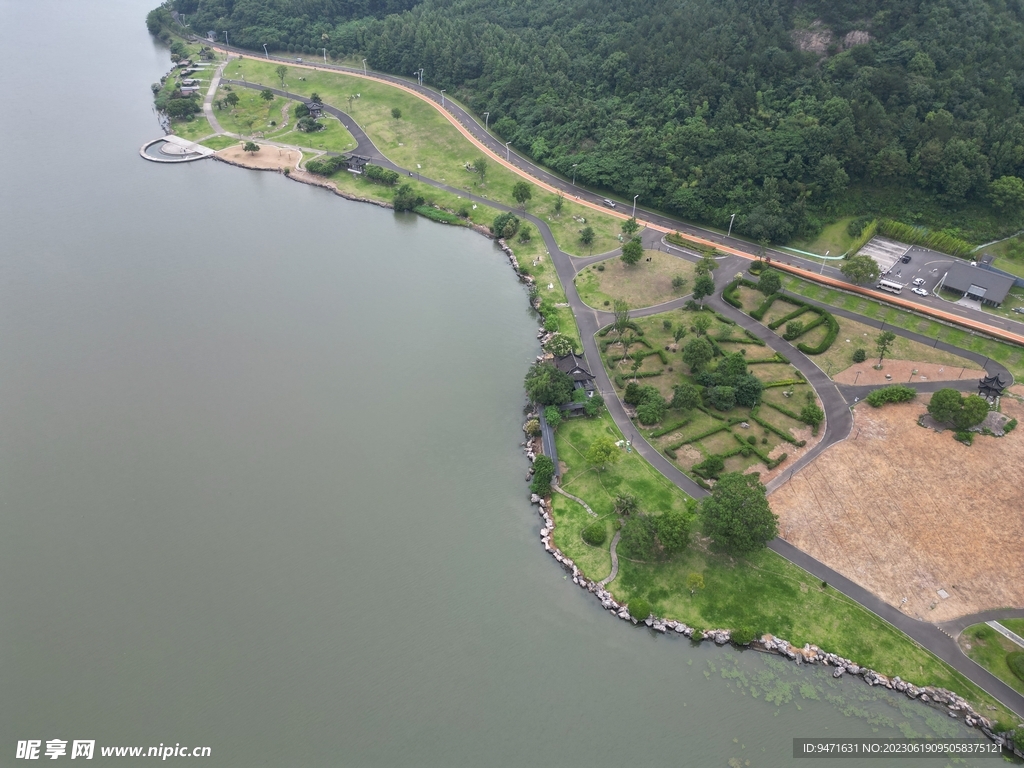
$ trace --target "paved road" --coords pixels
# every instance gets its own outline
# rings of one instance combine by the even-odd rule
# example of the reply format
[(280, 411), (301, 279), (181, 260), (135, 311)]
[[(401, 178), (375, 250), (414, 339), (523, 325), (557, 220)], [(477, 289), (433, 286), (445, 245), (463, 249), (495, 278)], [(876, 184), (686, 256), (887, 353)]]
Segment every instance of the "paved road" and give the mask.
[(947, 622), (937, 624), (945, 633), (957, 638), (963, 630), (972, 625), (994, 620), (999, 621), (1003, 619), (1024, 618), (1024, 609), (1017, 609), (1006, 608), (987, 611), (969, 615)]
[[(603, 366), (595, 337), (597, 331), (610, 321), (611, 313), (597, 311), (584, 304), (576, 291), (574, 278), (580, 266), (593, 260), (574, 259), (559, 248), (545, 221), (519, 210), (424, 177), (418, 177), (422, 182), (497, 209), (514, 210), (532, 222), (542, 235), (577, 321), (584, 350), (613, 419), (620, 430), (632, 440), (635, 449), (673, 483), (696, 499), (707, 493), (642, 438), (638, 440), (635, 428), (628, 417)], [(953, 639), (938, 627), (907, 616), (842, 575), (781, 539), (768, 543), (771, 549), (830, 585), (901, 630), (1024, 718), (1024, 697), (963, 655)], [(835, 384), (811, 361), (787, 342), (761, 324), (724, 302), (717, 295), (706, 302), (715, 310), (749, 330), (791, 360), (818, 392), (828, 416), (823, 440), (768, 487), (772, 490), (828, 447), (849, 435), (852, 419), (847, 402)], [(716, 283), (720, 287), (749, 263), (737, 256), (720, 259)], [(366, 137), (364, 141), (380, 164), (408, 176), (411, 172), (387, 160)], [(332, 113), (340, 117), (355, 137), (356, 131), (365, 136), (352, 119), (344, 113), (331, 107)], [(630, 314), (640, 316), (684, 304), (686, 296), (658, 307)], [(290, 98), (302, 98), (293, 94), (274, 90), (280, 95)], [(997, 612), (996, 618), (1007, 616), (1006, 612)]]

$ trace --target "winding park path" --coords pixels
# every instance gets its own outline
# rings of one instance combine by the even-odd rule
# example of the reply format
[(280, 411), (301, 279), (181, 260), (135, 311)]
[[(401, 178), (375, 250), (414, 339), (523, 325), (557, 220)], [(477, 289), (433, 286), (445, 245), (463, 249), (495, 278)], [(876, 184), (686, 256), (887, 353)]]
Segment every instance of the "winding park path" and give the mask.
[[(615, 424), (649, 463), (692, 498), (700, 498), (708, 494), (640, 436), (628, 417), (603, 366), (595, 337), (598, 331), (612, 321), (614, 314), (597, 310), (583, 303), (573, 282), (580, 269), (609, 255), (578, 259), (560, 249), (545, 221), (521, 210), (415, 174), (424, 183), (499, 210), (513, 211), (531, 221), (543, 238), (574, 315), (586, 355)], [(938, 626), (911, 618), (837, 572), (780, 538), (768, 543), (769, 548), (852, 599), (896, 627), (1024, 718), (1024, 697), (964, 655), (946, 625)], [(838, 387), (812, 360), (759, 322), (725, 302), (718, 293), (706, 301), (710, 307), (765, 342), (768, 347), (786, 356), (817, 392), (826, 413), (825, 432), (821, 441), (767, 486), (770, 493), (828, 448), (848, 437), (854, 424), (849, 404), (859, 388)], [(725, 277), (744, 271), (758, 248), (748, 243), (677, 222), (662, 215), (636, 209), (647, 218), (644, 239), (647, 247), (656, 247), (664, 232), (696, 232), (698, 242), (711, 244), (728, 255), (719, 258), (719, 288)], [(582, 201), (597, 200), (592, 206), (608, 213), (597, 195), (568, 185), (566, 181), (516, 155), (514, 160), (496, 159), (549, 190), (579, 194)], [(357, 141), (358, 153), (405, 176), (414, 173), (387, 160), (351, 117), (333, 106), (326, 109), (343, 123)], [(828, 278), (822, 279), (816, 272), (783, 263), (778, 266), (795, 274), (925, 314), (938, 315), (912, 303)], [(495, 139), (449, 99), (445, 99), (444, 114), (453, 115), (465, 134), (494, 153)], [(974, 353), (889, 325), (892, 332), (980, 362), (990, 374), (1007, 372), (1002, 365)], [(440, 105), (433, 91), (394, 77), (375, 74), (370, 79), (386, 81)], [(635, 318), (683, 307), (687, 296), (629, 313)], [(980, 330), (1001, 338), (1015, 337), (1024, 345), (1019, 324), (1008, 321), (1013, 331), (973, 323)], [(299, 65), (287, 60), (270, 57), (293, 66), (335, 70), (362, 77), (363, 72), (346, 67)], [(828, 311), (877, 327), (879, 321), (829, 306)], [(698, 256), (681, 248), (669, 248), (669, 252), (681, 259), (696, 261)], [(987, 612), (990, 620), (1018, 615), (1013, 610)], [(774, 262), (800, 260), (779, 252), (769, 252)], [(301, 95), (270, 88), (277, 96), (304, 101)], [(612, 548), (613, 570), (606, 583), (617, 575), (616, 536)], [(263, 90), (266, 86), (227, 80), (234, 86)], [(951, 315), (943, 319), (971, 327), (971, 321)], [(927, 392), (935, 383), (931, 382), (912, 385)]]

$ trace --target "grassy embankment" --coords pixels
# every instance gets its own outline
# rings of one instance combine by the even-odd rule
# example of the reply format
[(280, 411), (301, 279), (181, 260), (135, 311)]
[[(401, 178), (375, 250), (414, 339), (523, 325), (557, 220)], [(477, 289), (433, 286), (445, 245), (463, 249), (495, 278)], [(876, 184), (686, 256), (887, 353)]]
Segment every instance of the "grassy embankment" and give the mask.
[[(491, 161), (483, 179), (474, 171), (467, 170), (482, 154), (433, 107), (415, 96), (388, 85), (338, 73), (289, 67), (283, 88), (307, 97), (314, 91), (327, 103), (344, 111), (354, 119), (384, 155), (400, 166), (476, 195), (516, 206), (511, 189), (521, 177)], [(531, 184), (533, 197), (527, 204), (527, 210), (547, 222), (561, 248), (574, 256), (606, 252), (619, 247), (620, 220), (579, 205), (566, 197), (561, 213), (554, 212), (556, 196)], [(283, 86), (275, 70), (278, 64), (247, 58), (231, 65), (231, 77), (237, 79), (243, 75), (247, 81), (279, 88)], [(595, 241), (588, 247), (579, 243), (579, 230), (588, 225), (595, 231)], [(401, 119), (392, 118), (393, 107), (401, 111)]]
[[(607, 586), (620, 602), (641, 598), (650, 601), (659, 616), (676, 619), (698, 628), (749, 628), (757, 633), (769, 632), (799, 645), (809, 642), (887, 674), (900, 676), (917, 684), (942, 686), (958, 692), (1003, 728), (1017, 724), (1012, 715), (976, 686), (898, 630), (768, 549), (740, 559), (712, 551), (698, 529), (688, 550), (666, 562), (640, 563), (621, 558), (619, 576)], [(623, 437), (606, 413), (595, 419), (573, 419), (561, 425), (556, 434), (559, 457), (567, 468), (562, 485), (569, 492), (586, 500), (608, 528), (605, 545), (593, 548), (582, 541), (580, 531), (594, 520), (576, 503), (555, 493), (552, 499), (556, 527), (553, 540), (590, 578), (602, 579), (611, 571), (609, 548), (615, 521), (613, 508), (615, 493), (628, 491), (639, 496), (641, 510), (654, 515), (669, 507), (684, 508), (689, 499), (636, 453), (621, 455), (620, 460), (600, 472), (583, 458), (593, 439), (606, 434), (617, 440)], [(691, 596), (685, 581), (690, 572), (702, 574), (705, 586)]]
[[(578, 273), (575, 281), (580, 297), (589, 306), (603, 310), (610, 310), (614, 300), (626, 301), (632, 309), (657, 305), (690, 293), (693, 287), (696, 265), (689, 261), (661, 251), (645, 250), (643, 258), (637, 265), (625, 265), (618, 256), (590, 266)], [(686, 282), (680, 289), (673, 288), (672, 280), (676, 277), (682, 277)]]
[[(815, 300), (831, 306), (847, 309), (856, 313), (948, 343), (958, 347), (980, 353), (1001, 363), (1009, 369), (1017, 379), (1024, 377), (1024, 347), (980, 337), (965, 329), (946, 325), (875, 301), (822, 286), (783, 274), (783, 287), (794, 294)], [(845, 343), (837, 341), (833, 348), (839, 347), (846, 356)], [(825, 356), (818, 356), (817, 363)]]
[[(789, 414), (798, 414), (810, 396), (817, 403), (813, 390), (791, 364), (777, 357), (771, 349), (748, 336), (738, 327), (717, 319), (706, 333), (724, 353), (742, 353), (748, 364), (748, 370), (765, 384), (761, 404), (756, 410), (738, 405), (723, 413), (712, 408), (685, 413), (670, 409), (660, 423), (650, 426), (635, 425), (638, 433), (691, 477), (695, 477), (691, 467), (713, 455), (724, 456), (725, 471), (744, 471), (760, 465), (760, 471), (767, 469), (765, 456), (777, 461), (783, 453), (792, 453), (801, 441), (812, 441), (811, 429)], [(642, 363), (636, 374), (638, 384), (655, 387), (667, 401), (672, 399), (674, 387), (684, 382), (695, 383), (678, 350), (693, 336), (692, 323), (696, 314), (685, 310), (676, 310), (635, 319), (636, 330), (627, 331), (626, 336), (635, 338), (627, 358), (614, 330), (596, 338), (604, 364), (619, 396), (633, 379), (632, 361), (642, 356)], [(744, 456), (741, 449), (752, 436), (755, 444)], [(676, 343), (673, 335), (680, 326), (687, 334)], [(770, 427), (755, 421), (754, 415)]]
[[(204, 115), (200, 112), (189, 119), (176, 118), (171, 120), (171, 131), (182, 138), (192, 141), (213, 135), (215, 132)], [(211, 78), (223, 56), (219, 54), (214, 54), (214, 59), (202, 62), (210, 65), (188, 76), (193, 79), (199, 80), (202, 86), (196, 98), (201, 102), (210, 83)], [(181, 70), (175, 67), (169, 73), (161, 88), (159, 95), (167, 95), (176, 88), (180, 75)], [(182, 42), (185, 48), (187, 57), (194, 62), (202, 61), (199, 56), (200, 44)]]
[(821, 232), (815, 238), (804, 240), (798, 240), (788, 244), (793, 248), (821, 255), (840, 256), (848, 250), (856, 238), (850, 235), (847, 229), (848, 225), (856, 217), (846, 216), (822, 228)]
[[(1024, 694), (1024, 681), (1010, 670), (1006, 657), (1010, 652), (1024, 652), (1024, 649), (982, 622), (964, 630), (959, 639), (960, 646), (966, 655), (1020, 693)], [(1024, 637), (1024, 619), (1000, 620), (1001, 625)]]

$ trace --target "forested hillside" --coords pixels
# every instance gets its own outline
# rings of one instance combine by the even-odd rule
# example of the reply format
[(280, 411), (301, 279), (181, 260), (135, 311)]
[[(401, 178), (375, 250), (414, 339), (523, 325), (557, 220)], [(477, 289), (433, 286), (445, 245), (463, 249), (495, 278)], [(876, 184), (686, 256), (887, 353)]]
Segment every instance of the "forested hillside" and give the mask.
[(811, 233), (841, 213), (884, 213), (911, 223), (959, 229), (974, 240), (1019, 228), (1024, 207), (1024, 2), (1020, 0), (632, 0), (408, 0), (173, 0), (171, 8), (187, 15), (192, 30), (228, 30), (233, 44), (312, 53), (325, 46), (330, 56), (364, 55), (373, 68), (406, 75), (423, 66), (427, 82), (458, 96), (478, 113), (488, 110), (492, 127), (519, 150), (554, 168), (585, 183), (697, 220), (724, 226), (736, 212), (736, 229), (754, 238), (782, 242)]

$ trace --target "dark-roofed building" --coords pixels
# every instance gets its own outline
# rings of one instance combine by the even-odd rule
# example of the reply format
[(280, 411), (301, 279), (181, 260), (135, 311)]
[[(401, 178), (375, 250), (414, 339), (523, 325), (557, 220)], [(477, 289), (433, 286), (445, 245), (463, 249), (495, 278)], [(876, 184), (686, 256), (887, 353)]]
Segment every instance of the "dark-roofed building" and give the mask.
[(320, 101), (311, 101), (306, 104), (309, 110), (309, 116), (314, 119), (317, 119), (321, 117), (323, 112), (324, 106)]
[(1004, 374), (996, 374), (998, 375), (986, 376), (979, 381), (979, 396), (989, 399), (1001, 396), (1004, 389), (1010, 385), (1011, 381), (1008, 375)]
[(595, 390), (594, 378), (587, 365), (584, 357), (571, 354), (554, 357), (554, 365), (559, 370), (567, 374), (573, 379), (575, 388), (585, 390), (590, 397)]
[(1003, 302), (1014, 284), (1013, 278), (963, 263), (953, 263), (940, 282), (942, 286), (971, 299), (977, 300), (989, 305), (998, 306)]

